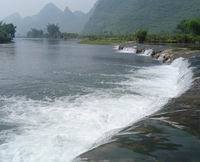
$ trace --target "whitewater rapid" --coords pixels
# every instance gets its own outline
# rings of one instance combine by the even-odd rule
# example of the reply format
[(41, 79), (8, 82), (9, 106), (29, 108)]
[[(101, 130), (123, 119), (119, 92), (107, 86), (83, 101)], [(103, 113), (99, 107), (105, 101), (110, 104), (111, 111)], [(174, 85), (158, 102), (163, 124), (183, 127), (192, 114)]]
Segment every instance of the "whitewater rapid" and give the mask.
[(59, 98), (53, 100), (49, 99), (43, 100), (32, 100), (25, 97), (8, 97), (0, 96), (1, 110), (1, 116), (0, 121), (8, 126), (14, 124), (15, 127), (0, 131), (0, 162), (69, 162), (92, 147), (97, 140), (102, 139), (109, 132), (116, 131), (149, 115), (159, 110), (172, 98), (179, 96), (191, 87), (193, 74), (191, 69), (187, 60), (179, 58), (169, 65), (158, 65), (147, 67), (143, 67), (129, 72), (129, 74), (124, 74), (127, 79), (126, 81), (104, 84), (117, 84), (118, 86), (112, 90), (99, 90), (86, 95), (78, 96), (71, 96)]

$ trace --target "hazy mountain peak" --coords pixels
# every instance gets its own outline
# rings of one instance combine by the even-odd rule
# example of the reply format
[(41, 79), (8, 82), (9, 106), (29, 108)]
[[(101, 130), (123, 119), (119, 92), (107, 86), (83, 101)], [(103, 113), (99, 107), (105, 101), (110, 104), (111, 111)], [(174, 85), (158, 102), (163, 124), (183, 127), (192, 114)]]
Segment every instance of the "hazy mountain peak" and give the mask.
[(64, 12), (70, 12), (71, 14), (71, 11), (69, 7), (67, 6), (66, 5)]
[(43, 9), (47, 8), (48, 9), (54, 9), (58, 7), (54, 4), (52, 3), (47, 3), (44, 7)]
[(62, 12), (56, 5), (52, 3), (49, 3), (45, 5), (44, 8), (41, 9), (40, 14), (45, 14), (46, 13), (47, 14), (51, 12), (52, 13), (58, 12)]
[(62, 32), (81, 32), (85, 24), (88, 20), (89, 19), (88, 15), (83, 13), (79, 11), (74, 13), (67, 7), (66, 7), (64, 11), (60, 9), (55, 5), (53, 3), (49, 3), (43, 7), (40, 12), (35, 15), (23, 18), (17, 13), (11, 15), (4, 20), (5, 22), (10, 23), (14, 23), (17, 27), (17, 31), (16, 35), (20, 36), (24, 36), (28, 33), (27, 32), (31, 30), (31, 28), (43, 29), (44, 30), (48, 24), (54, 23), (59, 24), (60, 28)]

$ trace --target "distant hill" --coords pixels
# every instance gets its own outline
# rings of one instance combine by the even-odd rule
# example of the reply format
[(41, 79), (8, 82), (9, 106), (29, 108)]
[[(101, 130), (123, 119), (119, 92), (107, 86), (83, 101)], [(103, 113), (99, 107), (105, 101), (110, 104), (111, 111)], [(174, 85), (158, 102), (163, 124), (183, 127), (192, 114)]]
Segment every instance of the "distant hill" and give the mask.
[(23, 18), (17, 13), (15, 13), (5, 18), (3, 21), (7, 23), (14, 23), (17, 27), (17, 34), (15, 35), (21, 36), (25, 36), (30, 29), (33, 28), (41, 29), (45, 29), (48, 23), (55, 23), (59, 25), (62, 32), (80, 32), (83, 30), (84, 26), (88, 20), (90, 15), (88, 12), (88, 14), (82, 13), (84, 12), (78, 11), (72, 12), (68, 7), (63, 11), (56, 7), (53, 3), (49, 3), (37, 14), (33, 16)]
[(98, 33), (109, 32), (111, 31), (117, 33), (122, 33), (133, 32), (140, 28), (146, 29), (152, 32), (169, 31), (173, 31), (178, 23), (182, 20), (188, 18), (200, 16), (200, 0), (99, 0), (95, 7), (95, 9), (89, 21), (86, 25), (84, 29), (84, 33), (93, 33), (91, 34)]

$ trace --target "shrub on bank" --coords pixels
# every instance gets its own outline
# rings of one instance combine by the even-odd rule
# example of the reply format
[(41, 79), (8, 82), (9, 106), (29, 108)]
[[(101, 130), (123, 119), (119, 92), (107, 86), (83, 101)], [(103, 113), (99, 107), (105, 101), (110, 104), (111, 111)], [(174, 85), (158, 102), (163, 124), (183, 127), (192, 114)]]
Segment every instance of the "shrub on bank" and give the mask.
[(10, 41), (15, 37), (16, 27), (12, 24), (7, 24), (0, 22), (0, 43), (5, 43)]
[(148, 33), (146, 30), (141, 29), (139, 30), (135, 33), (135, 39), (140, 43), (144, 43), (146, 41)]
[(9, 39), (8, 35), (5, 31), (1, 30), (0, 31), (0, 43), (4, 43), (9, 41)]

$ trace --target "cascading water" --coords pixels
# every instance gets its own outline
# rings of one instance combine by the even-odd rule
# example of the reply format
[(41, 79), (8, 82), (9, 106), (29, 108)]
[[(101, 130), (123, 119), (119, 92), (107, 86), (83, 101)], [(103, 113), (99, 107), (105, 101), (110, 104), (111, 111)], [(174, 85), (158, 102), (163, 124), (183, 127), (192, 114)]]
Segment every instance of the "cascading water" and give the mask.
[(148, 49), (144, 51), (145, 52), (141, 54), (143, 55), (148, 56), (151, 56), (153, 52), (153, 49)]
[[(179, 96), (183, 93), (191, 86), (193, 73), (187, 60), (180, 58), (169, 65), (152, 64), (151, 66), (139, 66), (139, 64), (148, 63), (148, 57), (145, 57), (146, 63), (140, 56), (135, 56), (134, 65), (130, 64), (131, 55), (126, 61), (127, 56), (116, 55), (116, 53), (111, 54), (110, 47), (95, 46), (85, 46), (73, 44), (60, 43), (54, 44), (54, 48), (48, 48), (53, 45), (51, 44), (45, 48), (44, 44), (36, 42), (19, 41), (17, 47), (20, 54), (16, 55), (9, 55), (8, 59), (12, 62), (8, 64), (4, 60), (1, 64), (5, 63), (6, 71), (12, 73), (7, 82), (2, 81), (9, 77), (0, 70), (0, 83), (5, 87), (11, 88), (13, 78), (21, 79), (16, 83), (14, 79), (14, 87), (18, 87), (23, 93), (16, 88), (12, 92), (12, 96), (6, 88), (7, 95), (0, 95), (0, 121), (1, 125), (0, 138), (0, 162), (69, 162), (92, 147), (94, 147), (95, 142), (98, 145), (108, 132), (116, 131), (149, 115), (161, 109), (171, 98)], [(34, 96), (36, 92), (47, 94), (51, 92), (48, 88), (57, 87), (52, 91), (62, 93), (65, 88), (68, 95), (60, 97), (50, 98), (49, 97), (36, 99), (25, 96), (30, 93)], [(25, 43), (27, 47), (27, 51), (35, 51), (30, 59), (26, 53), (21, 57), (21, 49), (25, 50)], [(21, 62), (17, 65), (18, 61), (27, 57), (31, 60), (26, 69), (26, 62)], [(24, 68), (17, 78), (18, 73), (13, 71), (18, 68)], [(27, 74), (29, 79), (30, 70), (32, 73), (32, 79), (24, 82)], [(68, 71), (73, 63), (77, 66), (72, 68), (72, 72), (65, 71), (64, 66)], [(107, 74), (109, 67), (113, 68), (111, 72)], [(31, 65), (36, 59), (37, 66)], [(66, 49), (73, 54), (66, 54)], [(77, 72), (77, 70), (83, 69), (86, 71)], [(80, 91), (85, 90), (80, 94), (74, 90)], [(44, 87), (41, 92), (37, 90)], [(2, 60), (7, 58), (7, 53)], [(79, 64), (77, 58), (81, 58)], [(62, 63), (62, 67), (56, 67)], [(16, 68), (8, 68), (16, 65)], [(41, 70), (46, 71), (41, 74)], [(35, 48), (30, 50), (31, 46)], [(48, 63), (52, 61), (53, 65)], [(1, 92), (4, 90), (1, 86)], [(27, 91), (32, 87), (31, 91)], [(46, 89), (48, 93), (44, 93)], [(81, 80), (78, 83), (77, 79)], [(63, 83), (66, 86), (62, 87)], [(94, 52), (101, 51), (98, 53)]]
[(62, 97), (51, 100), (35, 100), (24, 97), (1, 97), (1, 123), (7, 123), (8, 127), (10, 123), (14, 123), (15, 127), (1, 131), (0, 136), (1, 145), (0, 146), (0, 162), (68, 162), (74, 159), (75, 157), (91, 148), (98, 138), (103, 138), (105, 133), (125, 127), (129, 124), (134, 122), (161, 109), (170, 99), (183, 93), (192, 85), (192, 71), (187, 60), (179, 58), (170, 65), (158, 65), (147, 67), (138, 67), (137, 70), (133, 70), (126, 74), (121, 75), (127, 78), (126, 80), (112, 83), (112, 81), (104, 84), (112, 84), (118, 87), (111, 90), (99, 90), (80, 96)]
[(123, 49), (118, 51), (120, 53), (134, 54), (138, 53), (137, 52), (137, 47), (124, 47)]

